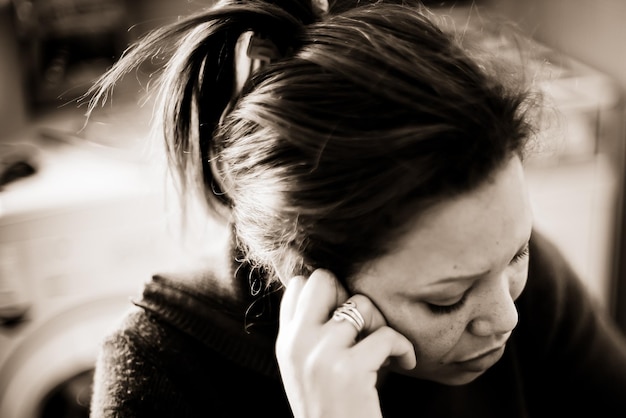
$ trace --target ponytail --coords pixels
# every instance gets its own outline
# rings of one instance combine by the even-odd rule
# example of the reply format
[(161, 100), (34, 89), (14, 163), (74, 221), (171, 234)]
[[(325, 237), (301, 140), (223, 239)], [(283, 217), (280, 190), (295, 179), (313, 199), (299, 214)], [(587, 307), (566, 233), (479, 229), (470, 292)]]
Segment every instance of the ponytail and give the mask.
[[(168, 57), (159, 80), (158, 120), (162, 122), (168, 156), (184, 195), (192, 185), (216, 215), (227, 215), (239, 248), (247, 259), (262, 267), (269, 277), (305, 274), (317, 268), (328, 268), (343, 280), (388, 249), (387, 245), (402, 234), (403, 227), (436, 201), (478, 187), (510, 154), (522, 151), (529, 133), (526, 90), (508, 87), (456, 39), (454, 32), (448, 33), (424, 16), (429, 11), (417, 0), (328, 0), (328, 15), (320, 20), (311, 0), (228, 0), (202, 13), (193, 15), (148, 35), (126, 54), (94, 87), (90, 109), (105, 100), (115, 81), (150, 58)], [(239, 39), (251, 31), (255, 40), (271, 40), (259, 49), (282, 57), (242, 84), (236, 77)], [(263, 54), (248, 53), (249, 60), (261, 59)]]
[(98, 104), (105, 104), (115, 84), (127, 74), (149, 60), (167, 60), (158, 79), (158, 95), (156, 119), (161, 125), (170, 166), (175, 168), (178, 186), (183, 195), (190, 191), (189, 186), (203, 194), (210, 207), (219, 214), (223, 212), (220, 207), (229, 203), (212, 170), (210, 158), (214, 132), (221, 118), (231, 102), (238, 98), (232, 96), (236, 82), (235, 49), (238, 41), (243, 34), (250, 31), (272, 40), (280, 56), (287, 52), (302, 26), (315, 20), (316, 16), (308, 1), (246, 1), (226, 0), (209, 9), (192, 15), (149, 33), (126, 51), (118, 62), (95, 83), (85, 96), (90, 98), (87, 113), (88, 117)]

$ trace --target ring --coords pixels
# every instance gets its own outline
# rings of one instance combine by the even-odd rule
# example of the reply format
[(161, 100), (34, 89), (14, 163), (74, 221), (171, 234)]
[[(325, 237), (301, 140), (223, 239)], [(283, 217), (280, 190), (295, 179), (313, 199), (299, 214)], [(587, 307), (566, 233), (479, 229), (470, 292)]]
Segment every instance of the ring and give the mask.
[(357, 308), (355, 302), (350, 300), (337, 307), (333, 314), (332, 319), (339, 322), (345, 320), (349, 322), (354, 326), (357, 331), (357, 334), (360, 334), (364, 327), (365, 321), (363, 317)]

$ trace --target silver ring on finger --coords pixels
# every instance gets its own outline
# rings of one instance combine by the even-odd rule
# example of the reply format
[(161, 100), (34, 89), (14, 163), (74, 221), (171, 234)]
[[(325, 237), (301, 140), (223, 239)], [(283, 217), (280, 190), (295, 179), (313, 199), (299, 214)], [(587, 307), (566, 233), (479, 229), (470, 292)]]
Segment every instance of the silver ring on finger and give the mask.
[(339, 322), (345, 320), (352, 324), (355, 328), (359, 335), (363, 329), (365, 325), (365, 321), (362, 315), (358, 310), (356, 306), (356, 303), (351, 300), (348, 300), (338, 307), (335, 310), (333, 314), (332, 319)]

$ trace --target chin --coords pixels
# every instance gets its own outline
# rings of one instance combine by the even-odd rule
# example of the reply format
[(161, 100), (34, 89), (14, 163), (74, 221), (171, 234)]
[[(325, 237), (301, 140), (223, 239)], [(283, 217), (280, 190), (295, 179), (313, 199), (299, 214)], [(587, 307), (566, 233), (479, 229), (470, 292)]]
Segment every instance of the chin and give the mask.
[(460, 386), (468, 384), (472, 382), (486, 372), (487, 370), (471, 372), (467, 371), (463, 372), (440, 373), (436, 373), (432, 375), (418, 373), (414, 370), (409, 371), (403, 370), (393, 370), (396, 372), (403, 375), (429, 381), (448, 386)]
[(460, 386), (468, 384), (472, 382), (483, 374), (484, 374), (485, 370), (480, 372), (469, 372), (461, 373), (449, 376), (439, 376), (435, 379), (431, 379), (438, 383), (450, 386)]

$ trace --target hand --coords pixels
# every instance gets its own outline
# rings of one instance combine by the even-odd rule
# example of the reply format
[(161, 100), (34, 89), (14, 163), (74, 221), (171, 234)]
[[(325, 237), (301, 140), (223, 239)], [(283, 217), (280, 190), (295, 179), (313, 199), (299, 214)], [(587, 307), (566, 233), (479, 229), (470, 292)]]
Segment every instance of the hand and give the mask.
[(337, 321), (330, 318), (336, 307), (348, 299), (348, 295), (332, 273), (325, 270), (317, 270), (307, 279), (298, 276), (290, 280), (281, 303), (279, 331), (276, 346), (277, 357), (285, 389), (295, 418), (356, 418), (381, 417), (380, 404), (376, 387), (378, 372), (386, 362), (394, 358), (402, 368), (412, 369), (416, 362), (412, 344), (405, 337), (387, 326), (383, 316), (370, 299), (363, 295), (354, 295), (349, 299), (355, 303), (365, 322), (362, 332), (358, 334), (356, 327), (347, 320)]

